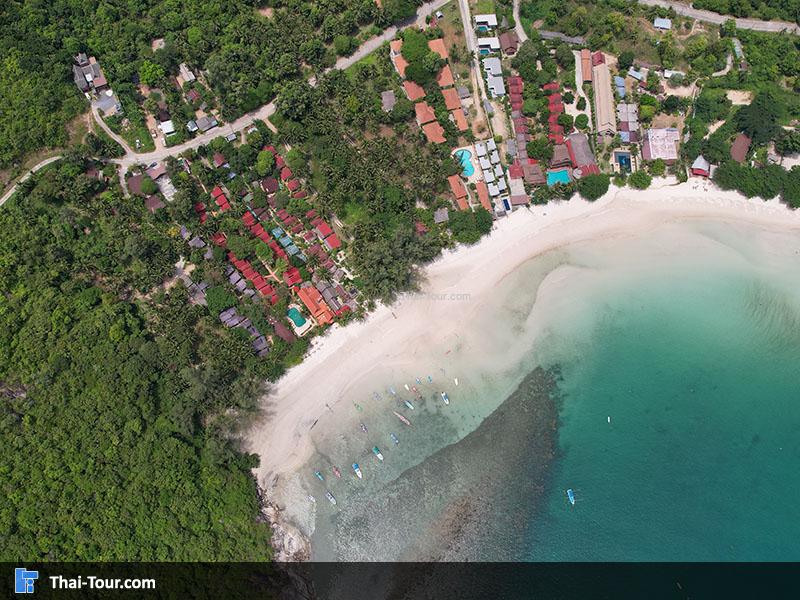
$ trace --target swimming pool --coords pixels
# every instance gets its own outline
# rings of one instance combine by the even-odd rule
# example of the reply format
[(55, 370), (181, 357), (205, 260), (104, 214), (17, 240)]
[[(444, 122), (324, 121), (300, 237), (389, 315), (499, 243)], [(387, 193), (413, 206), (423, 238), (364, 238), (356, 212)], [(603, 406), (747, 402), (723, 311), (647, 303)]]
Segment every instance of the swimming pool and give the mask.
[(558, 169), (560, 170), (548, 171), (547, 174), (547, 186), (553, 186), (557, 184), (567, 184), (570, 182), (570, 178), (569, 173), (567, 169)]
[(629, 153), (621, 152), (615, 152), (614, 155), (615, 160), (619, 165), (621, 171), (631, 173), (631, 158)]
[(287, 312), (288, 317), (292, 320), (296, 327), (301, 328), (307, 323), (305, 319), (297, 308), (291, 306)]
[(456, 151), (454, 155), (459, 161), (462, 167), (462, 175), (467, 178), (473, 175), (475, 171), (475, 169), (471, 161), (472, 154), (469, 150), (465, 149), (461, 149)]

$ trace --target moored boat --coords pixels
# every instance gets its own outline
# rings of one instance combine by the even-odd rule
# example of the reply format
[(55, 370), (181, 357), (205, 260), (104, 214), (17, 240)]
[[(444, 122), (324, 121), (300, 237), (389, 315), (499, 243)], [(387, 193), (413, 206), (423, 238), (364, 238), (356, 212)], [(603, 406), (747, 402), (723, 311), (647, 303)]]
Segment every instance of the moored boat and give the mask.
[(429, 374), (427, 377), (429, 383), (433, 383), (431, 382), (433, 381), (431, 376)]
[(421, 384), (421, 381), (419, 377), (416, 378), (416, 383), (419, 384)]
[(399, 444), (399, 440), (398, 438), (394, 433), (390, 433), (390, 437), (395, 445)]
[(337, 503), (336, 499), (330, 491), (326, 491), (326, 498), (332, 503), (330, 504), (336, 505)]
[(569, 501), (571, 505), (575, 505), (575, 497), (573, 489), (572, 490), (571, 488), (566, 490), (566, 493)]
[(361, 422), (360, 425), (361, 430), (365, 433), (369, 432), (368, 431), (368, 429), (365, 423)]
[(333, 466), (333, 470), (332, 468), (334, 474), (337, 478), (341, 478), (341, 473), (337, 466)]
[(413, 404), (408, 400), (404, 400), (404, 405), (405, 403), (406, 407), (412, 410), (416, 409), (415, 408)]
[(324, 481), (324, 477), (320, 471), (319, 470), (315, 470), (317, 471), (314, 471), (315, 476), (321, 481)]
[(449, 405), (450, 401), (449, 400), (448, 394), (447, 396), (446, 392), (441, 392), (441, 397), (445, 404), (445, 405)]
[(394, 387), (390, 386), (389, 389), (389, 390), (392, 395), (396, 395), (396, 391), (395, 391)]
[(457, 387), (459, 384), (458, 378), (454, 378), (454, 382)]
[(406, 425), (410, 426), (412, 425), (411, 423), (406, 417), (399, 413), (395, 411), (393, 411), (393, 413), (400, 421)]
[(380, 451), (380, 450), (376, 445), (372, 450), (375, 455), (381, 462), (385, 459)]
[(358, 464), (359, 463), (353, 463), (352, 467), (355, 474), (359, 479), (363, 479), (363, 475)]
[(408, 391), (410, 391), (410, 389), (408, 385), (409, 384), (404, 384), (405, 389)]

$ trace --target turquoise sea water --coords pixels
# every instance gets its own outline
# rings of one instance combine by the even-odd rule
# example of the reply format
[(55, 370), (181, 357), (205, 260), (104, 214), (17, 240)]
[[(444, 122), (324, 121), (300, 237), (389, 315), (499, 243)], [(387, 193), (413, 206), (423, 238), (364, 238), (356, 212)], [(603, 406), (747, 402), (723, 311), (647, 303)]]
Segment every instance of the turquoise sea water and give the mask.
[[(558, 447), (542, 509), (529, 524), (527, 558), (539, 560), (796, 560), (800, 558), (800, 527), (793, 498), (800, 497), (800, 313), (797, 272), (788, 271), (782, 284), (748, 271), (686, 267), (665, 273), (633, 278), (626, 285), (594, 298), (601, 308), (583, 331), (569, 333), (559, 340), (555, 357), (562, 369)], [(564, 489), (574, 487), (578, 502), (568, 507)]]
[[(336, 508), (317, 503), (313, 541), (316, 559), (371, 560), (800, 560), (800, 522), (796, 517), (795, 498), (800, 497), (800, 239), (744, 226), (696, 223), (661, 228), (638, 238), (602, 240), (559, 249), (523, 265), (496, 287), (495, 306), (481, 308), (503, 318), (469, 322), (482, 333), (469, 369), (447, 349), (447, 376), (434, 365), (409, 364), (381, 375), (364, 394), (404, 382), (419, 368), (432, 368), (435, 383), (419, 385), (424, 397), (411, 412), (385, 393), (353, 416), (370, 424), (369, 436), (359, 433), (355, 424), (336, 424), (318, 438), (318, 452), (304, 474), (316, 495), (322, 491), (308, 470), (358, 455), (366, 474), (363, 483), (347, 478), (329, 484), (340, 501)], [(401, 426), (388, 408), (404, 411), (414, 423), (413, 429)], [(378, 440), (387, 460), (378, 465), (369, 449)], [(386, 439), (390, 430), (400, 433), (401, 445), (393, 447)], [(520, 359), (503, 340), (528, 349)], [(499, 371), (490, 359), (507, 355), (508, 363)], [(437, 396), (446, 388), (452, 403), (445, 408)], [(577, 505), (568, 505), (566, 488), (575, 489)], [(453, 370), (460, 369), (461, 385), (451, 384)], [(542, 369), (558, 374), (554, 381)]]

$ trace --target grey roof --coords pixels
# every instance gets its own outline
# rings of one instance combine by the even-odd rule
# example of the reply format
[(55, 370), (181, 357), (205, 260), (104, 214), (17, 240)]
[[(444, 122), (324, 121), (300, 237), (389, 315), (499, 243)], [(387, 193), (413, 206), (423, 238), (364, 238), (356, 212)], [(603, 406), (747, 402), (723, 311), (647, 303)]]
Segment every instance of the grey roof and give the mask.
[(449, 220), (449, 214), (447, 208), (439, 208), (434, 213), (434, 222), (438, 224), (445, 222)]
[(479, 164), (482, 170), (487, 170), (491, 169), (491, 163), (488, 157), (484, 156), (483, 156), (479, 158)]
[(490, 151), (493, 151), (497, 149), (496, 143), (494, 139), (493, 138), (489, 138), (486, 142), (487, 149)]
[(203, 132), (207, 131), (216, 126), (218, 123), (216, 119), (209, 116), (205, 116), (196, 120), (197, 127)]
[(504, 83), (502, 77), (490, 75), (487, 79), (487, 86), (490, 90), (493, 97), (499, 97), (504, 96), (506, 92)]
[(497, 164), (494, 168), (494, 173), (498, 178), (502, 178), (503, 176), (503, 168), (501, 164)]
[(485, 143), (481, 142), (479, 142), (475, 144), (476, 154), (478, 157), (483, 157), (487, 155), (487, 149)]
[(494, 109), (488, 99), (484, 99), (483, 101), (483, 105), (484, 109), (488, 116), (493, 116), (494, 114)]
[(463, 86), (458, 86), (457, 89), (458, 94), (461, 99), (466, 99), (470, 97), (470, 93), (467, 87)]
[(381, 92), (381, 99), (382, 109), (386, 112), (390, 112), (394, 107), (396, 103), (396, 98), (395, 94), (393, 90), (389, 90)]
[(190, 247), (198, 249), (203, 248), (206, 246), (205, 242), (198, 236), (193, 237), (188, 243)]
[(498, 151), (495, 149), (493, 149), (491, 154), (490, 156), (490, 160), (492, 164), (496, 164), (500, 163), (500, 157)]
[(484, 70), (487, 74), (495, 76), (502, 76), (502, 64), (499, 58), (495, 57), (488, 57), (484, 58), (482, 62)]

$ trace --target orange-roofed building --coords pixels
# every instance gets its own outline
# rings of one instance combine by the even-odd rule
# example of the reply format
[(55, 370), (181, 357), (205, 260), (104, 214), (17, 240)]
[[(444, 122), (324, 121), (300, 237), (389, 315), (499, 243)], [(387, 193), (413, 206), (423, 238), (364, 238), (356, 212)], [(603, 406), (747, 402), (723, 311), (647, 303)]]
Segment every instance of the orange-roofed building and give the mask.
[(443, 59), (448, 60), (448, 54), (443, 38), (438, 38), (433, 40), (428, 41), (429, 49), (439, 55)]
[(433, 108), (424, 101), (415, 104), (415, 110), (417, 123), (421, 126), (432, 121), (436, 119), (435, 113)]
[(463, 111), (461, 108), (451, 111), (451, 114), (457, 127), (459, 131), (466, 131), (468, 128), (468, 123)]
[(437, 77), (437, 84), (442, 88), (446, 88), (454, 85), (454, 78), (451, 69), (449, 65), (445, 65), (440, 71)]
[(415, 102), (420, 99), (425, 97), (425, 91), (421, 86), (414, 82), (407, 80), (402, 83), (405, 92), (407, 96), (410, 101)]
[(580, 54), (581, 64), (582, 77), (584, 82), (592, 82), (592, 67), (591, 54), (589, 49), (582, 49)]
[(441, 92), (445, 101), (445, 105), (448, 111), (459, 109), (461, 108), (461, 102), (457, 90), (454, 88), (442, 89)]
[(333, 313), (317, 289), (312, 286), (299, 288), (297, 292), (299, 297), (311, 315), (319, 325), (323, 325), (333, 323)]
[(453, 194), (457, 200), (466, 198), (467, 192), (465, 187), (459, 175), (455, 174), (448, 177), (448, 182), (450, 186), (451, 190)]
[(476, 189), (478, 197), (482, 207), (491, 213), (492, 213), (492, 206), (489, 199), (489, 195), (487, 186), (485, 181), (481, 180), (476, 183)]
[(444, 135), (444, 128), (436, 121), (424, 124), (422, 128), (428, 142), (437, 144), (446, 142)]
[(398, 39), (390, 42), (390, 59), (391, 59), (395, 69), (400, 76), (404, 78), (405, 76), (405, 71), (409, 63), (402, 55), (401, 52), (403, 41)]

